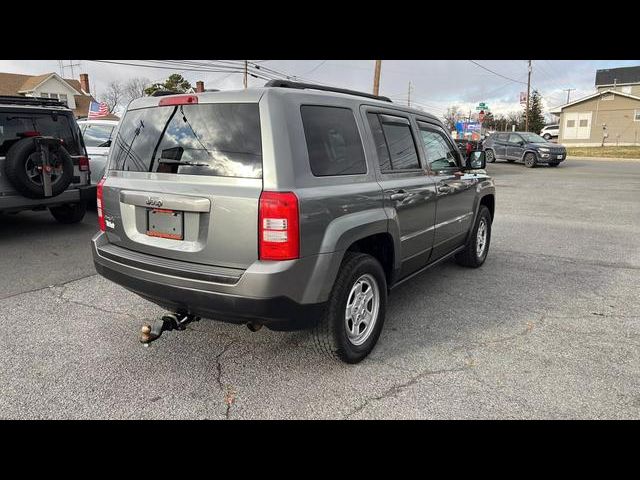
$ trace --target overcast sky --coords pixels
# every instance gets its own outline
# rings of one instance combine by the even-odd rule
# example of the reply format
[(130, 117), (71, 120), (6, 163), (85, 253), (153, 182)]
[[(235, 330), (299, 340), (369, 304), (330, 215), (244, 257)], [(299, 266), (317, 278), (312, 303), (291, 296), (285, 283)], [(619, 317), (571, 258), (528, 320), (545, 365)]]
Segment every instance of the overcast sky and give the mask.
[[(473, 60), (496, 73), (488, 71), (468, 60), (424, 60), (408, 61), (383, 60), (379, 94), (389, 96), (396, 102), (406, 104), (409, 81), (412, 85), (411, 99), (413, 104), (440, 117), (450, 105), (456, 105), (467, 111), (483, 100), (495, 114), (521, 110), (518, 93), (526, 90), (527, 64), (526, 60)], [(568, 93), (563, 89), (572, 88), (571, 100), (594, 92), (595, 73), (597, 69), (640, 65), (639, 60), (584, 60), (534, 60), (532, 64), (532, 86), (542, 94), (545, 109), (565, 103)], [(152, 81), (161, 81), (176, 70), (193, 84), (198, 80), (204, 80), (206, 88), (215, 88), (223, 90), (242, 88), (242, 73), (200, 72), (176, 69), (163, 69), (113, 64), (84, 60), (63, 60), (67, 63), (81, 64), (74, 67), (75, 78), (81, 72), (89, 74), (93, 95), (99, 97), (111, 80), (127, 80), (132, 77), (145, 77)], [(260, 60), (259, 64), (282, 73), (321, 83), (369, 92), (372, 91), (374, 60)], [(40, 74), (54, 71), (60, 73), (59, 61), (55, 60), (0, 60), (0, 71), (27, 74)], [(266, 81), (250, 77), (249, 86), (262, 86)], [(145, 63), (138, 60), (122, 60), (126, 63)], [(67, 79), (72, 75), (68, 67), (65, 73)]]

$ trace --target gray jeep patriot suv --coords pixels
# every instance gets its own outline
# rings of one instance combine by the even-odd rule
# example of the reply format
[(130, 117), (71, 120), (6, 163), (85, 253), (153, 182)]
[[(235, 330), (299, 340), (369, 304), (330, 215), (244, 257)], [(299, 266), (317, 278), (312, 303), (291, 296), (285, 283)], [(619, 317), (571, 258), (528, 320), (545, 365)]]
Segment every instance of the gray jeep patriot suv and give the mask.
[[(147, 97), (131, 102), (115, 134), (106, 175), (98, 184), (98, 212), (101, 231), (92, 238), (95, 265), (98, 273), (174, 313), (174, 329), (199, 316), (248, 325), (253, 331), (264, 325), (273, 330), (312, 328), (317, 348), (350, 364), (362, 360), (374, 347), (382, 329), (389, 290), (436, 263), (454, 256), (460, 264), (474, 268), (483, 264), (488, 253), (495, 200), (494, 181), (484, 172), (484, 152), (474, 152), (465, 160), (439, 120), (426, 113), (395, 105), (389, 99), (352, 91), (284, 81), (272, 81), (259, 89)], [(157, 338), (164, 328), (155, 328), (143, 327), (143, 336), (148, 341)]]

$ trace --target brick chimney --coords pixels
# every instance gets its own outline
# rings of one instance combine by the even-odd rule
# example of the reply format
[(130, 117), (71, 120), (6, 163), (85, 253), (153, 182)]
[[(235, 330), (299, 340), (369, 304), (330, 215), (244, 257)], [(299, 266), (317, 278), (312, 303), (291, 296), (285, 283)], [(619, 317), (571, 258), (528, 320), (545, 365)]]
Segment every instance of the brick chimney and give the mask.
[(90, 89), (89, 78), (88, 74), (84, 73), (80, 73), (80, 81), (81, 89), (88, 94), (90, 94)]
[(203, 93), (205, 90), (203, 81), (197, 81), (196, 84), (196, 90), (195, 88), (196, 93)]

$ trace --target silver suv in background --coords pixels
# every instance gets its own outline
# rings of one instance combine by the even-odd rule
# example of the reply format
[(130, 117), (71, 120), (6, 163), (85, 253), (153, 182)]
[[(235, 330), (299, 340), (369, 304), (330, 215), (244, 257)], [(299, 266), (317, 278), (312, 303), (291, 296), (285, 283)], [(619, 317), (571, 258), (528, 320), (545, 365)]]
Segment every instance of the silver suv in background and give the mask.
[(89, 161), (92, 174), (92, 183), (95, 184), (101, 179), (104, 173), (114, 133), (119, 121), (111, 120), (82, 120), (77, 122), (80, 128), (89, 157)]
[[(352, 364), (361, 360), (374, 348), (384, 323), (388, 291), (431, 266), (454, 256), (462, 266), (479, 267), (487, 256), (495, 205), (495, 185), (484, 169), (484, 152), (475, 151), (465, 159), (440, 121), (432, 115), (392, 103), (389, 99), (351, 91), (285, 81), (270, 81), (264, 88), (195, 94), (147, 97), (133, 101), (122, 119), (111, 151), (107, 173), (98, 186), (98, 214), (101, 231), (92, 238), (95, 267), (100, 274), (145, 298), (174, 312), (172, 327), (178, 328), (199, 316), (248, 325), (253, 331), (264, 325), (273, 330), (312, 329), (317, 348)], [(143, 327), (143, 342), (157, 338), (167, 323)]]
[(559, 125), (555, 124), (556, 125), (548, 125), (544, 127), (543, 128), (540, 133), (540, 136), (544, 138), (544, 139), (548, 141), (552, 139), (552, 138), (556, 138), (557, 139), (559, 135)]
[(96, 187), (90, 185), (90, 170), (87, 153), (73, 113), (64, 103), (47, 98), (12, 96), (0, 96), (0, 213), (14, 213), (25, 210), (40, 210), (48, 208), (55, 219), (62, 223), (77, 223), (85, 216), (87, 200), (95, 199)]

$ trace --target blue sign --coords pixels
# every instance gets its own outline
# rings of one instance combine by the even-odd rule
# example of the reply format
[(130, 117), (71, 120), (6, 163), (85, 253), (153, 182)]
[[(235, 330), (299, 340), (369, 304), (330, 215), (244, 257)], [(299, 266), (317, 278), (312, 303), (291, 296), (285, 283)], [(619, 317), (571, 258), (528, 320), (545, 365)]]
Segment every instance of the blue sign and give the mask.
[(456, 122), (456, 129), (462, 136), (466, 133), (479, 132), (481, 127), (480, 122)]

